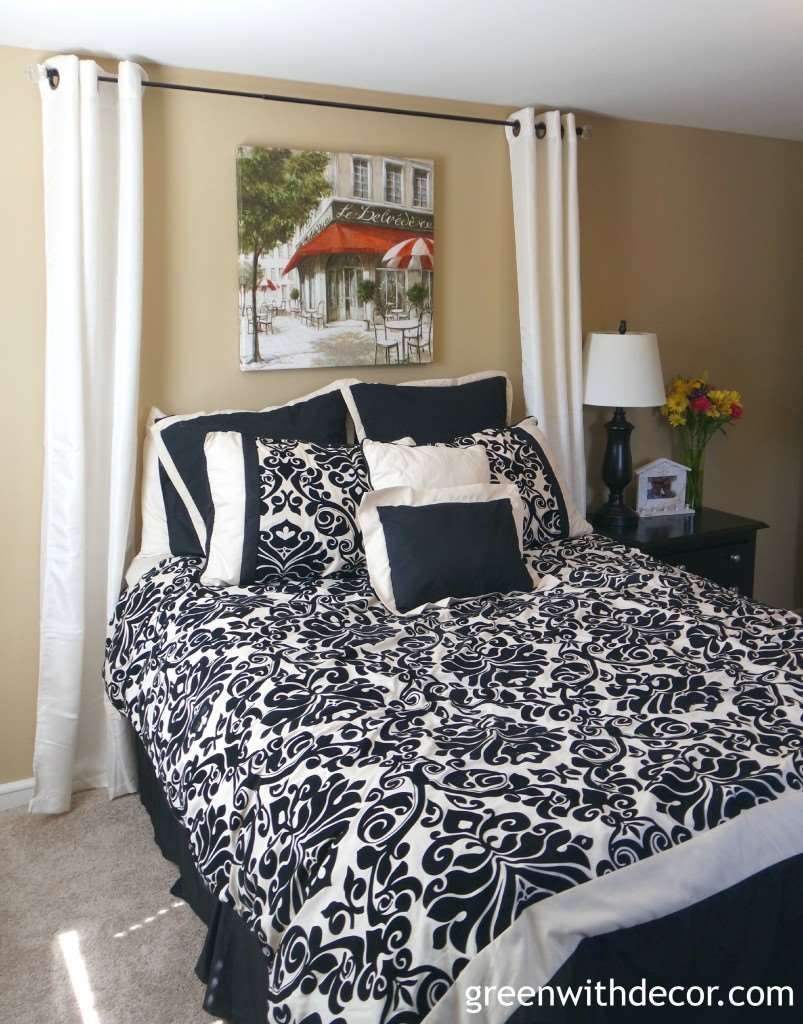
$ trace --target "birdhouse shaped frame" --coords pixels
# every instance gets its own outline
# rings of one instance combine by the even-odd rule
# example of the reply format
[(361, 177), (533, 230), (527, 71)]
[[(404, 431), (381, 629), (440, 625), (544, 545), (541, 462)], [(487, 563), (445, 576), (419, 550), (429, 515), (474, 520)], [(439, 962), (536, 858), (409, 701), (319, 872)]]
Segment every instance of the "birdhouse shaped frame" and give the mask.
[(660, 458), (652, 461), (636, 470), (637, 513), (641, 517), (648, 517), (683, 514), (694, 514), (694, 510), (686, 504), (686, 490), (689, 467), (668, 458)]

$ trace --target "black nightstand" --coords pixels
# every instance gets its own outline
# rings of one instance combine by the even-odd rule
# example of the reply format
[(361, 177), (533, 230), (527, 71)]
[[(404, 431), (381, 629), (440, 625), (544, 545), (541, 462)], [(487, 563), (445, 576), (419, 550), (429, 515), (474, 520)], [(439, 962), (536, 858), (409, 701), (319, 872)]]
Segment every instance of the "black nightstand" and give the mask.
[(634, 546), (656, 558), (673, 565), (680, 565), (692, 572), (725, 586), (736, 588), (745, 596), (752, 597), (755, 561), (756, 535), (758, 530), (767, 528), (767, 523), (708, 508), (704, 508), (695, 515), (653, 517), (641, 518), (633, 529), (620, 531), (594, 525), (596, 530), (627, 545)]

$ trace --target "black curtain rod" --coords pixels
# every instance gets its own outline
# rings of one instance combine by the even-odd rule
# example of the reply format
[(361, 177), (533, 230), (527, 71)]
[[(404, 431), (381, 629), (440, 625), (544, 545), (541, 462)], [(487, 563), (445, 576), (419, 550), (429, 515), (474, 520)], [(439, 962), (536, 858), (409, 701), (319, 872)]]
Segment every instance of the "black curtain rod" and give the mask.
[[(253, 92), (183, 84), (143, 80), (142, 87), (255, 99), (277, 102), (405, 116), (418, 117), (464, 123), (510, 127), (514, 136), (518, 136), (521, 127), (518, 120), (507, 120), (400, 108), (275, 94)], [(58, 88), (60, 75), (56, 68), (46, 68), (46, 74), (51, 88)], [(536, 137), (543, 138), (546, 133), (546, 126), (542, 121), (535, 125)], [(98, 75), (98, 82), (118, 83), (117, 77), (109, 75)], [(587, 132), (583, 127), (576, 127), (577, 137), (582, 137)]]

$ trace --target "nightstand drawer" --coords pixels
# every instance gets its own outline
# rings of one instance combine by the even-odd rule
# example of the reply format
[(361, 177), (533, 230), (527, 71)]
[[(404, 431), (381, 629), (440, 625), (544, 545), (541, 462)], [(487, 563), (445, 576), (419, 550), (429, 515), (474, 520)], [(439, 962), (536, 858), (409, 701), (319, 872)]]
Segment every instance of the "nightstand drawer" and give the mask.
[(725, 587), (736, 588), (746, 597), (752, 597), (757, 531), (766, 528), (767, 523), (704, 507), (694, 515), (643, 517), (633, 526), (624, 528), (595, 524), (598, 531), (621, 543), (631, 545), (660, 560), (672, 565), (682, 566)]
[(662, 559), (674, 565), (680, 565), (692, 572), (727, 587), (737, 588), (745, 596), (752, 596), (755, 555), (755, 540), (711, 547), (707, 549), (657, 555)]

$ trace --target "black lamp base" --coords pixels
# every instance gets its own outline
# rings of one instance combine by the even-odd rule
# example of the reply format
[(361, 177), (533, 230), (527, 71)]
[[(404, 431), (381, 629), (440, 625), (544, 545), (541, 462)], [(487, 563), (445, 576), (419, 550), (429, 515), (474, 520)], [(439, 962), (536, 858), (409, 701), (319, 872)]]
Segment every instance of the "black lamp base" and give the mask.
[(603, 463), (602, 477), (609, 489), (608, 501), (592, 516), (592, 524), (610, 529), (623, 531), (634, 528), (639, 518), (636, 512), (625, 504), (623, 495), (632, 478), (632, 460), (630, 448), (630, 437), (633, 427), (627, 420), (623, 409), (619, 407), (614, 410), (613, 417), (606, 424), (608, 438)]
[(624, 504), (617, 505), (606, 502), (591, 517), (592, 525), (600, 527), (610, 531), (618, 530), (624, 532), (633, 529), (638, 523), (639, 517), (635, 510)]

